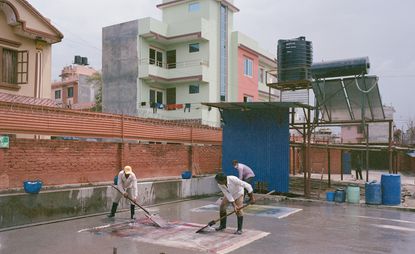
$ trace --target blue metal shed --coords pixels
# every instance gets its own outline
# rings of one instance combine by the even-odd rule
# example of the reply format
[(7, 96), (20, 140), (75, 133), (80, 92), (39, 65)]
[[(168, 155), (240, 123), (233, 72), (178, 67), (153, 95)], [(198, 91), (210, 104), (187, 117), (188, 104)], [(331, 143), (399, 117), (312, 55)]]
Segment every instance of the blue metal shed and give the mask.
[(251, 167), (256, 175), (254, 182), (266, 182), (268, 185), (268, 190), (274, 190), (278, 192), (289, 192), (289, 108), (294, 107), (308, 107), (308, 105), (290, 102), (251, 102), (249, 103), (202, 103), (205, 105), (220, 108), (223, 124), (222, 161), (222, 170), (228, 175), (237, 175), (237, 171), (232, 166), (232, 161), (236, 160)]

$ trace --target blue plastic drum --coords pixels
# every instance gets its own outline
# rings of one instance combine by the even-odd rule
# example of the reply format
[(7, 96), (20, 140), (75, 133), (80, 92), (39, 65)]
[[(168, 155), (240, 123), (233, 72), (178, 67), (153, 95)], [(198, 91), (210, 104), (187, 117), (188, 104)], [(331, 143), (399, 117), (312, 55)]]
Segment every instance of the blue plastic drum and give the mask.
[(347, 200), (349, 203), (353, 203), (358, 204), (360, 201), (360, 187), (356, 185), (351, 185), (347, 187)]
[(382, 200), (382, 204), (387, 205), (399, 205), (401, 202), (401, 179), (399, 174), (382, 174), (381, 178)]
[(326, 192), (326, 199), (327, 201), (331, 201), (331, 202), (335, 200), (335, 192)]
[(382, 204), (382, 194), (381, 185), (380, 183), (372, 182), (368, 182), (370, 183), (365, 183), (365, 203), (368, 204), (374, 205), (378, 205)]
[(335, 202), (336, 202), (340, 203), (345, 202), (346, 198), (346, 193), (344, 189), (342, 188), (338, 188), (335, 192)]

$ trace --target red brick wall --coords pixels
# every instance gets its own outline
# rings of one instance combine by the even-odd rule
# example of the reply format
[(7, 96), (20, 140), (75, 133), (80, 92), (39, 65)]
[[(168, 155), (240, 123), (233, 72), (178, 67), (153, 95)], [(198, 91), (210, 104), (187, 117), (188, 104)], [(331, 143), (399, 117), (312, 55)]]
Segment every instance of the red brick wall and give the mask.
[(116, 173), (122, 168), (122, 161), (132, 167), (138, 178), (173, 177), (179, 177), (182, 171), (189, 169), (191, 161), (200, 168), (200, 173), (194, 170), (194, 174), (215, 173), (221, 162), (221, 146), (200, 146), (192, 149), (188, 146), (179, 144), (145, 144), (125, 143), (124, 148), (124, 156), (122, 156), (122, 144), (118, 143), (51, 140), (18, 139), (10, 138), (10, 149), (0, 149), (0, 189), (15, 188), (22, 187), (23, 180), (30, 180), (41, 179), (46, 186), (55, 185), (89, 183), (111, 181)]
[[(320, 173), (324, 167), (324, 172), (326, 175), (328, 171), (327, 152), (327, 148), (311, 148), (310, 153), (311, 173)], [(341, 150), (335, 149), (330, 149), (330, 170), (331, 174), (340, 174), (341, 170)], [(303, 163), (298, 160), (302, 159), (301, 153), (294, 156), (292, 148), (290, 153), (291, 157), (290, 163), (291, 173), (293, 172), (294, 163), (293, 162), (294, 158), (296, 160), (295, 163), (296, 168), (295, 169), (296, 174), (301, 172), (299, 169), (301, 164)], [(300, 150), (298, 147), (296, 151)]]
[(199, 174), (207, 174), (216, 173), (221, 171), (222, 147), (220, 146), (215, 146), (195, 146), (192, 148), (193, 152), (193, 173), (198, 175)]
[[(399, 161), (398, 170), (401, 171), (415, 172), (415, 158), (407, 156), (408, 155), (400, 153), (398, 157)], [(1, 160), (1, 156), (0, 158)]]

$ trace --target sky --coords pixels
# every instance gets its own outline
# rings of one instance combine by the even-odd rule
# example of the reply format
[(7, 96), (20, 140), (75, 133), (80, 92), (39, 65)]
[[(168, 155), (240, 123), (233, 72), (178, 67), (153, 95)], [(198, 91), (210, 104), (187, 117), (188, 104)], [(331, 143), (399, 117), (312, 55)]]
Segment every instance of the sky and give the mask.
[[(392, 1), (388, 0), (233, 0), (234, 5), (241, 10), (234, 15), (234, 30), (239, 31), (258, 41), (260, 47), (276, 56), (278, 40), (295, 38), (302, 36), (313, 43), (313, 58), (315, 62), (362, 57), (369, 57), (371, 67), (369, 74), (379, 76), (379, 87), (383, 104), (395, 107), (394, 119), (397, 128), (406, 129), (415, 118), (415, 18), (411, 18), (415, 9), (415, 1), (411, 0)], [(155, 7), (163, 0), (120, 0), (116, 1), (104, 0), (28, 0), (38, 11), (52, 22), (64, 35), (63, 41), (53, 45), (52, 70), (52, 79), (57, 80), (62, 67), (72, 64), (75, 54), (87, 57), (91, 67), (101, 70), (102, 27), (146, 17), (151, 17), (161, 20), (161, 11)]]

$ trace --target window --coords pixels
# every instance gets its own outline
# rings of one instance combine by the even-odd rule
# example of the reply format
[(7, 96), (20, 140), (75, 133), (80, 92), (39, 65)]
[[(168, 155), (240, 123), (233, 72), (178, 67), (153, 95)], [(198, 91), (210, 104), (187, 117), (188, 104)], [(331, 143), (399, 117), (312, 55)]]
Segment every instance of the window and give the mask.
[(67, 91), (68, 95), (67, 96), (68, 98), (72, 98), (73, 96), (73, 91), (74, 93), (73, 88), (74, 87), (68, 87)]
[(158, 65), (156, 66), (162, 67), (163, 63), (163, 52), (160, 51), (153, 48), (150, 48), (149, 51), (149, 64)]
[(189, 44), (189, 53), (198, 52), (199, 52), (199, 43), (191, 43), (193, 44)]
[(245, 103), (246, 102), (253, 102), (253, 97), (249, 95), (244, 95), (243, 99)]
[(253, 60), (248, 58), (245, 58), (244, 61), (244, 75), (247, 76), (252, 77), (253, 75)]
[(220, 71), (219, 75), (220, 79), (220, 101), (226, 101), (227, 97), (228, 79), (228, 51), (227, 47), (228, 41), (228, 9), (225, 5), (221, 4), (220, 11), (220, 30), (219, 34), (220, 34), (219, 44), (220, 50), (219, 55), (220, 67)]
[(159, 90), (154, 89), (150, 89), (150, 105), (155, 104), (153, 103), (163, 104), (163, 92)]
[(263, 68), (259, 68), (258, 80), (260, 83), (264, 83), (264, 70)]
[(61, 99), (61, 90), (55, 90), (55, 99)]
[(5, 48), (0, 48), (1, 52), (1, 56), (0, 67), (1, 71), (0, 73), (1, 81), (10, 84), (26, 84), (28, 81), (28, 51), (17, 51)]
[(198, 2), (193, 2), (195, 3), (190, 3), (188, 6), (188, 11), (191, 12), (198, 12), (200, 9), (200, 3)]
[(199, 92), (199, 84), (197, 83), (198, 84), (193, 84), (189, 85), (189, 94), (198, 94)]
[(176, 104), (176, 89), (175, 87), (173, 88), (167, 88), (166, 91), (166, 104)]
[(176, 68), (176, 50), (170, 50), (166, 52), (167, 68), (167, 69), (171, 69)]

